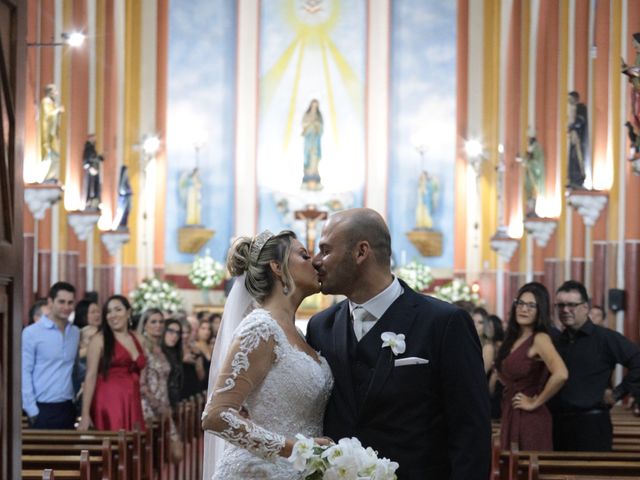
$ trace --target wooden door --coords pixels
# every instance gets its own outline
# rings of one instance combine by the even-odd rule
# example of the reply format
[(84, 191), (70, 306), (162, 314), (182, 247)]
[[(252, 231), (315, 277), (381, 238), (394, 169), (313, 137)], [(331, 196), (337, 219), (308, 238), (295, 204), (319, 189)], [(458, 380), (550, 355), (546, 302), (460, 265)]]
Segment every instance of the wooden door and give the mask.
[(23, 227), (22, 223), (23, 207), (23, 138), (26, 50), (26, 0), (0, 0), (0, 479), (16, 479), (21, 477), (20, 461), (21, 441), (21, 405), (20, 344), (22, 308)]

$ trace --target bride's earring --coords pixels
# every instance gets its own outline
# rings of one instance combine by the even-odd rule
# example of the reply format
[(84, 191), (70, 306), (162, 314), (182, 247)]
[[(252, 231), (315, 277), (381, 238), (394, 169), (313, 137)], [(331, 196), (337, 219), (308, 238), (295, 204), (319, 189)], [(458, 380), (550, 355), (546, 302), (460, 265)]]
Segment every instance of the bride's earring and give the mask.
[(287, 284), (283, 282), (283, 292), (286, 296), (287, 295), (289, 294), (289, 288)]

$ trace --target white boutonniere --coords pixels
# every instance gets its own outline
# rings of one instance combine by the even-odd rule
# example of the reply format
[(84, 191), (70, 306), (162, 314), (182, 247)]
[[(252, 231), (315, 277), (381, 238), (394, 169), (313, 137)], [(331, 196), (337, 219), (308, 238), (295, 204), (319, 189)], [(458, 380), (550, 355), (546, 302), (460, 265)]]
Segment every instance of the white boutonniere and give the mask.
[(398, 355), (404, 353), (406, 349), (405, 336), (404, 334), (397, 334), (393, 332), (384, 332), (380, 335), (383, 342), (382, 347), (390, 347), (394, 355)]

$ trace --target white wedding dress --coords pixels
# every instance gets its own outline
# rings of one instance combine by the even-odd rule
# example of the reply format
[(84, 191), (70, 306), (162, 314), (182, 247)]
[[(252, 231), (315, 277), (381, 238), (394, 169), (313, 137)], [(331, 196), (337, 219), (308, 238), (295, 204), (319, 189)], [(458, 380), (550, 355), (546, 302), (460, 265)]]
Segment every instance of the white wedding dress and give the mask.
[[(294, 470), (289, 462), (278, 455), (286, 438), (293, 439), (298, 432), (308, 437), (321, 437), (324, 411), (333, 385), (333, 379), (329, 365), (323, 357), (319, 356), (319, 363), (306, 353), (295, 348), (289, 343), (283, 330), (265, 309), (256, 309), (244, 318), (236, 330), (230, 351), (234, 353), (232, 362), (221, 370), (222, 379), (217, 383), (210, 403), (221, 426), (214, 434), (228, 442), (221, 458), (217, 459), (213, 480), (302, 479), (301, 473)], [(253, 385), (255, 370), (261, 370), (257, 377), (262, 381)], [(249, 415), (240, 413), (239, 402)]]

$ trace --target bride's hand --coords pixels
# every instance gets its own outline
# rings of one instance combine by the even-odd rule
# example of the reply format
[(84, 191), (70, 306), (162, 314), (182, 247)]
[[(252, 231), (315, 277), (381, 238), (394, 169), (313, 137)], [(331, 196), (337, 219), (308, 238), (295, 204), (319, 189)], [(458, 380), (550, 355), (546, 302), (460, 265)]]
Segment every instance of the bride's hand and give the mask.
[(327, 446), (335, 444), (335, 443), (331, 438), (327, 437), (316, 437), (313, 442), (321, 446)]

